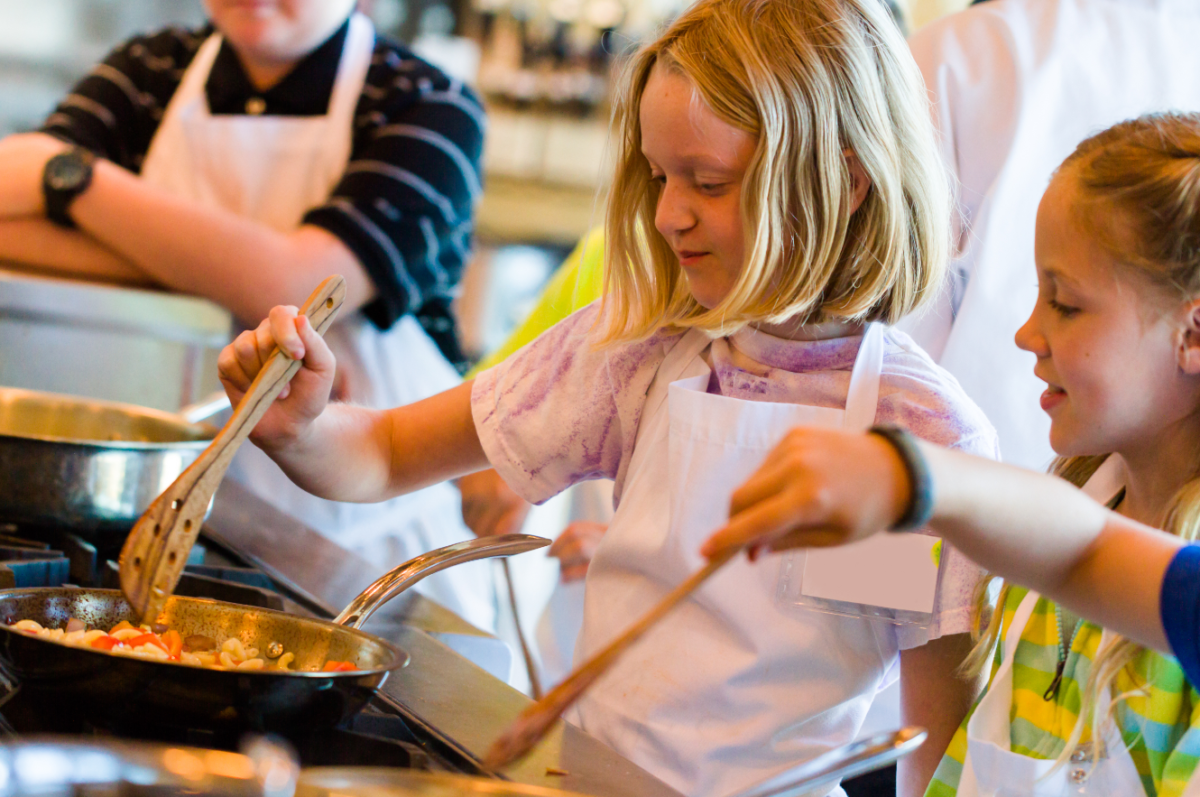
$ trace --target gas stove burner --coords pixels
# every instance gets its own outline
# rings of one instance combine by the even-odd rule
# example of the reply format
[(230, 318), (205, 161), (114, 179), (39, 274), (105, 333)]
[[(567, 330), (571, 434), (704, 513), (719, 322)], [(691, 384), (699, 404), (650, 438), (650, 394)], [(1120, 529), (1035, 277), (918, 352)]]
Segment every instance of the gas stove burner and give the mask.
[[(0, 547), (47, 551), (54, 554), (56, 558), (66, 558), (69, 570), (58, 579), (57, 571), (48, 575), (45, 579), (17, 585), (22, 586), (60, 586), (67, 582), (82, 585), (95, 585), (100, 577), (100, 565), (110, 555), (114, 557), (118, 554), (120, 545), (97, 548), (97, 542), (86, 540), (72, 533), (50, 526), (5, 523), (0, 525)], [(7, 564), (8, 557), (0, 551), (0, 564)]]
[(21, 535), (21, 530), (12, 524), (0, 524), (0, 589), (46, 586), (61, 586), (70, 580), (70, 559), (61, 548), (44, 541), (28, 539)]
[[(121, 540), (90, 541), (59, 528), (0, 522), (0, 588), (59, 587), (69, 583), (85, 587), (119, 588), (119, 579), (115, 563), (120, 551)], [(190, 553), (187, 566), (174, 592), (182, 596), (199, 597), (282, 611), (286, 606), (270, 580), (259, 571), (245, 568), (203, 565), (207, 549), (201, 544), (196, 544)]]

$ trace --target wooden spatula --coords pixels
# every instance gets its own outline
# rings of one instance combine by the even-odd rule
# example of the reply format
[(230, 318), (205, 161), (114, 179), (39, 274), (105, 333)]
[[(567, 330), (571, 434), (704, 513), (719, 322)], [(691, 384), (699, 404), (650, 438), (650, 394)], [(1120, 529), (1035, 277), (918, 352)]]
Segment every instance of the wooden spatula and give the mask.
[[(137, 522), (125, 542), (119, 560), (120, 584), (125, 597), (145, 622), (154, 622), (174, 588), (185, 566), (189, 552), (200, 531), (207, 508), (234, 455), (283, 388), (303, 364), (276, 348), (225, 425), (207, 449), (150, 506)], [(325, 332), (343, 303), (346, 291), (344, 278), (336, 275), (325, 279), (306, 301), (301, 311), (321, 335)]]
[(580, 666), (542, 699), (529, 706), (493, 744), (482, 762), (486, 769), (495, 770), (522, 757), (541, 740), (561, 716), (621, 655), (632, 644), (683, 600), (697, 589), (715, 572), (738, 553), (739, 549), (730, 549), (720, 553), (666, 596), (645, 615), (616, 639)]

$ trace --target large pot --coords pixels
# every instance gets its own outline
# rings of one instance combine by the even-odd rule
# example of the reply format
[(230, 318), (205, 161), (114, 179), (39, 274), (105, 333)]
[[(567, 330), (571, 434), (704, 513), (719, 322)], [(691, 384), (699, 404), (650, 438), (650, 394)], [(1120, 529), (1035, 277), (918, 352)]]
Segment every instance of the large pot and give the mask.
[(129, 405), (33, 391), (0, 387), (0, 519), (8, 522), (65, 529), (89, 538), (122, 539), (147, 507), (201, 454), (217, 432), (212, 426), (190, 422), (179, 415)]

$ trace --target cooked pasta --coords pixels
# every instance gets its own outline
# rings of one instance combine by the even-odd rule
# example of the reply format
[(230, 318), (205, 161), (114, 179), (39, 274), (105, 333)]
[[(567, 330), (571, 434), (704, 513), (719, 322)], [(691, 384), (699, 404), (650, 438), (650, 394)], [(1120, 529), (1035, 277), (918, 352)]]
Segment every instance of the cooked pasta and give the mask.
[[(138, 627), (124, 620), (108, 631), (88, 628), (83, 622), (72, 618), (65, 628), (47, 628), (32, 620), (21, 620), (12, 625), (13, 629), (57, 643), (107, 652), (112, 654), (146, 659), (177, 662), (185, 665), (215, 669), (291, 671), (290, 666), (295, 659), (294, 652), (283, 652), (273, 663), (259, 655), (259, 648), (245, 646), (239, 638), (232, 637), (219, 644), (209, 637), (195, 635), (184, 638), (174, 629), (159, 630), (145, 625)], [(320, 670), (328, 672), (343, 672), (357, 669), (351, 662), (328, 660)]]

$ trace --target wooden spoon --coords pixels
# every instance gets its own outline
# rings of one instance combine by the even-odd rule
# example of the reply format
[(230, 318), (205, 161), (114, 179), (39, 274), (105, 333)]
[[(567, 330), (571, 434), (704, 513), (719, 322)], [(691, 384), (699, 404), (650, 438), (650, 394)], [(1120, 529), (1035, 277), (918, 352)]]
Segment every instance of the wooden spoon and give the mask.
[(541, 740), (566, 710), (639, 638), (707, 580), (714, 573), (740, 551), (736, 547), (720, 553), (666, 596), (645, 615), (616, 639), (580, 666), (543, 698), (527, 708), (492, 745), (482, 763), (487, 770), (496, 770), (524, 756)]
[[(303, 364), (275, 348), (228, 421), (209, 446), (149, 507), (138, 520), (125, 542), (119, 558), (120, 584), (127, 600), (145, 622), (154, 622), (163, 609), (185, 566), (189, 552), (199, 533), (209, 505), (234, 455), (283, 388)], [(324, 280), (310, 296), (301, 310), (319, 334), (324, 334), (346, 298), (345, 280), (336, 274)]]

